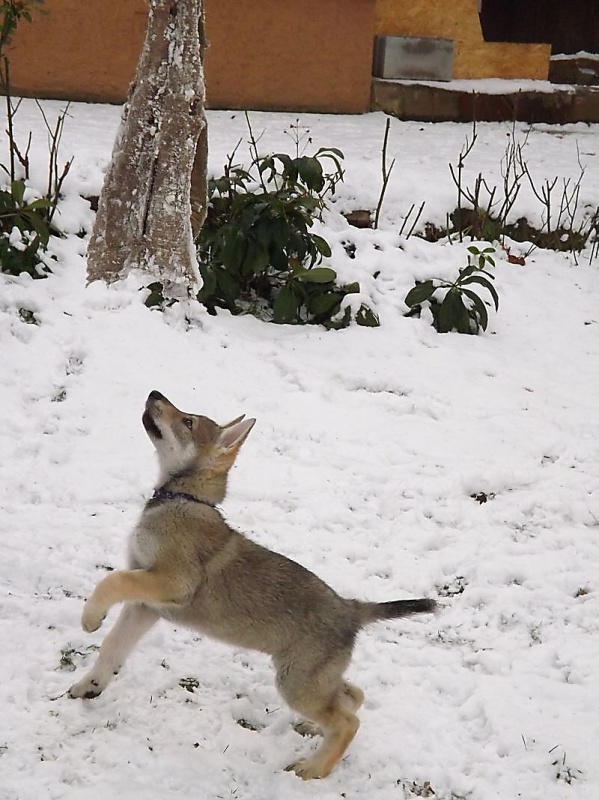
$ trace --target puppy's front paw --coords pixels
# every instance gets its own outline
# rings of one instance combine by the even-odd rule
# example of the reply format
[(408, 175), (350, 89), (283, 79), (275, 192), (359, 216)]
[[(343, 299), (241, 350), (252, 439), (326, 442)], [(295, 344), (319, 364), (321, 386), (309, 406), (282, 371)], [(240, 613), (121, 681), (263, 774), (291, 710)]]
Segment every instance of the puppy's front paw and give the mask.
[(85, 602), (81, 623), (83, 630), (90, 633), (98, 629), (102, 624), (107, 613), (101, 608), (96, 605), (89, 599)]
[(330, 770), (325, 770), (318, 760), (312, 758), (301, 759), (287, 766), (284, 770), (293, 772), (303, 780), (308, 780), (324, 778), (328, 775)]
[(86, 677), (84, 679), (70, 687), (68, 694), (70, 698), (75, 699), (79, 698), (86, 699), (92, 699), (98, 697), (104, 688), (97, 679)]
[(309, 737), (322, 736), (323, 734), (322, 729), (318, 726), (312, 722), (307, 720), (302, 720), (293, 725), (293, 729), (300, 735), (305, 737)]

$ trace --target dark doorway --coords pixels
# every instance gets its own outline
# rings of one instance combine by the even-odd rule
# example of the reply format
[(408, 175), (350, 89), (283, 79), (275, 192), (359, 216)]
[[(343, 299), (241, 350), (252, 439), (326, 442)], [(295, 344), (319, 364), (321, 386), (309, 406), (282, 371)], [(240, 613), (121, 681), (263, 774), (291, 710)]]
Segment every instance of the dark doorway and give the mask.
[(482, 0), (482, 7), (480, 16), (483, 34), (485, 41), (495, 42), (499, 41), (508, 42), (547, 43), (552, 44), (552, 53), (575, 53), (581, 51), (599, 54), (599, 0), (516, 0)]

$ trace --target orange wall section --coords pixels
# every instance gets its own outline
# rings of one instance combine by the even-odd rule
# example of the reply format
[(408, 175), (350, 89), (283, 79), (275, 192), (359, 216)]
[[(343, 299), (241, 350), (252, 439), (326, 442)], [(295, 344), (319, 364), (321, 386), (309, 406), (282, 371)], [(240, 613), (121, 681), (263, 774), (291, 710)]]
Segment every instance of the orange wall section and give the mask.
[(145, 0), (132, 0), (112, 2), (100, 0), (45, 0), (41, 11), (33, 11), (33, 22), (22, 21), (7, 53), (10, 61), (13, 93), (41, 97), (120, 103), (125, 99), (129, 83), (134, 75), (145, 32), (147, 9)]
[[(210, 45), (206, 52), (205, 73), (209, 106), (213, 108), (242, 108), (281, 109), (358, 113), (368, 111), (370, 102), (372, 51), (375, 28), (374, 0), (206, 0), (206, 31)], [(10, 53), (13, 93), (19, 94), (90, 101), (123, 102), (133, 75), (144, 39), (147, 11), (145, 0), (45, 0), (46, 14), (36, 13), (32, 23), (22, 22)]]
[[(208, 103), (211, 108), (259, 108), (360, 113), (368, 110), (370, 103), (372, 52), (374, 37), (374, 0), (215, 0), (206, 0), (206, 26), (209, 43), (205, 63)], [(234, 20), (244, 20), (232, 30)]]

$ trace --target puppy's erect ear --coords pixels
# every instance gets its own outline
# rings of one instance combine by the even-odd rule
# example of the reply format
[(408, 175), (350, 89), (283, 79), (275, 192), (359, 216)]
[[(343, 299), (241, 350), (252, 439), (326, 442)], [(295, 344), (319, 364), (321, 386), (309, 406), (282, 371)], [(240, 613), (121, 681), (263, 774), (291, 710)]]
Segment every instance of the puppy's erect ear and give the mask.
[(229, 428), (235, 425), (241, 421), (245, 418), (245, 414), (243, 414), (231, 421), (221, 426), (222, 429)]
[(249, 434), (256, 421), (255, 419), (244, 420), (245, 415), (243, 415), (223, 426), (220, 433), (216, 444), (219, 450), (228, 450), (234, 448), (238, 449), (245, 440)]
[(228, 471), (231, 467), (241, 446), (249, 434), (256, 421), (254, 418), (246, 420), (242, 416), (224, 426), (221, 431), (215, 445), (215, 454), (214, 461), (216, 468), (220, 471)]

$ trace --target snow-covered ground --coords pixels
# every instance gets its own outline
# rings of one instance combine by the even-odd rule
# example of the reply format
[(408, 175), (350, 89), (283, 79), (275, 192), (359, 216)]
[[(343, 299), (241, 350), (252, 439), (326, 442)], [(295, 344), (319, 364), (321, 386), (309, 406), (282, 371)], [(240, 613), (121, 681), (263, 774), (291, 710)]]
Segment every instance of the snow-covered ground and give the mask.
[[(453, 275), (466, 261), (465, 245), (399, 239), (398, 229), (411, 204), (426, 203), (423, 219), (441, 223), (457, 203), (447, 164), (456, 161), (470, 126), (392, 122), (388, 159), (397, 158), (378, 231), (350, 229), (340, 212), (377, 205), (384, 116), (340, 117), (252, 114), (262, 147), (295, 152), (290, 125), (309, 131), (310, 149), (332, 145), (346, 152), (346, 180), (319, 230), (333, 245), (332, 265), (343, 280), (360, 280), (362, 295), (381, 317), (380, 329), (351, 328), (341, 331), (270, 325), (250, 317), (208, 316), (201, 307), (177, 305), (164, 314), (145, 308), (138, 276), (111, 287), (85, 284), (85, 236), (94, 216), (78, 194), (98, 195), (118, 122), (119, 108), (74, 104), (66, 124), (61, 156), (75, 156), (60, 220), (70, 235), (53, 245), (59, 261), (48, 280), (0, 276), (0, 528), (0, 800), (172, 800), (231, 798), (238, 800), (399, 800), (427, 796), (443, 800), (588, 800), (599, 796), (597, 667), (599, 660), (599, 264), (536, 249), (520, 267), (498, 249), (495, 272), (501, 307), (483, 336), (438, 335), (425, 319), (405, 318), (403, 299), (416, 278)], [(259, 419), (235, 466), (224, 510), (231, 524), (316, 571), (342, 594), (376, 600), (431, 595), (444, 606), (437, 616), (378, 624), (361, 633), (349, 675), (366, 693), (360, 732), (337, 770), (324, 781), (304, 783), (282, 768), (315, 745), (291, 730), (292, 715), (277, 696), (269, 660), (161, 624), (146, 637), (114, 683), (96, 701), (70, 701), (65, 690), (88, 668), (116, 610), (97, 634), (85, 635), (78, 625), (84, 599), (107, 568), (123, 566), (126, 537), (156, 478), (153, 451), (139, 421), (147, 394), (157, 388), (181, 407), (225, 422), (243, 412)], [(586, 169), (580, 206), (599, 204), (599, 126), (540, 127), (531, 130), (525, 150), (538, 179), (578, 176), (577, 147)], [(466, 171), (501, 183), (500, 162), (513, 126), (483, 123)], [(240, 112), (210, 112), (210, 168), (217, 173), (246, 128)], [(33, 129), (32, 176), (41, 189), (45, 180), (45, 134), (38, 110), (27, 100), (18, 112), (18, 133)], [(523, 189), (515, 213), (541, 220), (531, 192)], [(33, 311), (38, 324), (26, 324), (18, 314), (24, 308)], [(352, 260), (343, 247), (349, 242), (357, 247)], [(51, 117), (61, 105), (43, 103)]]

